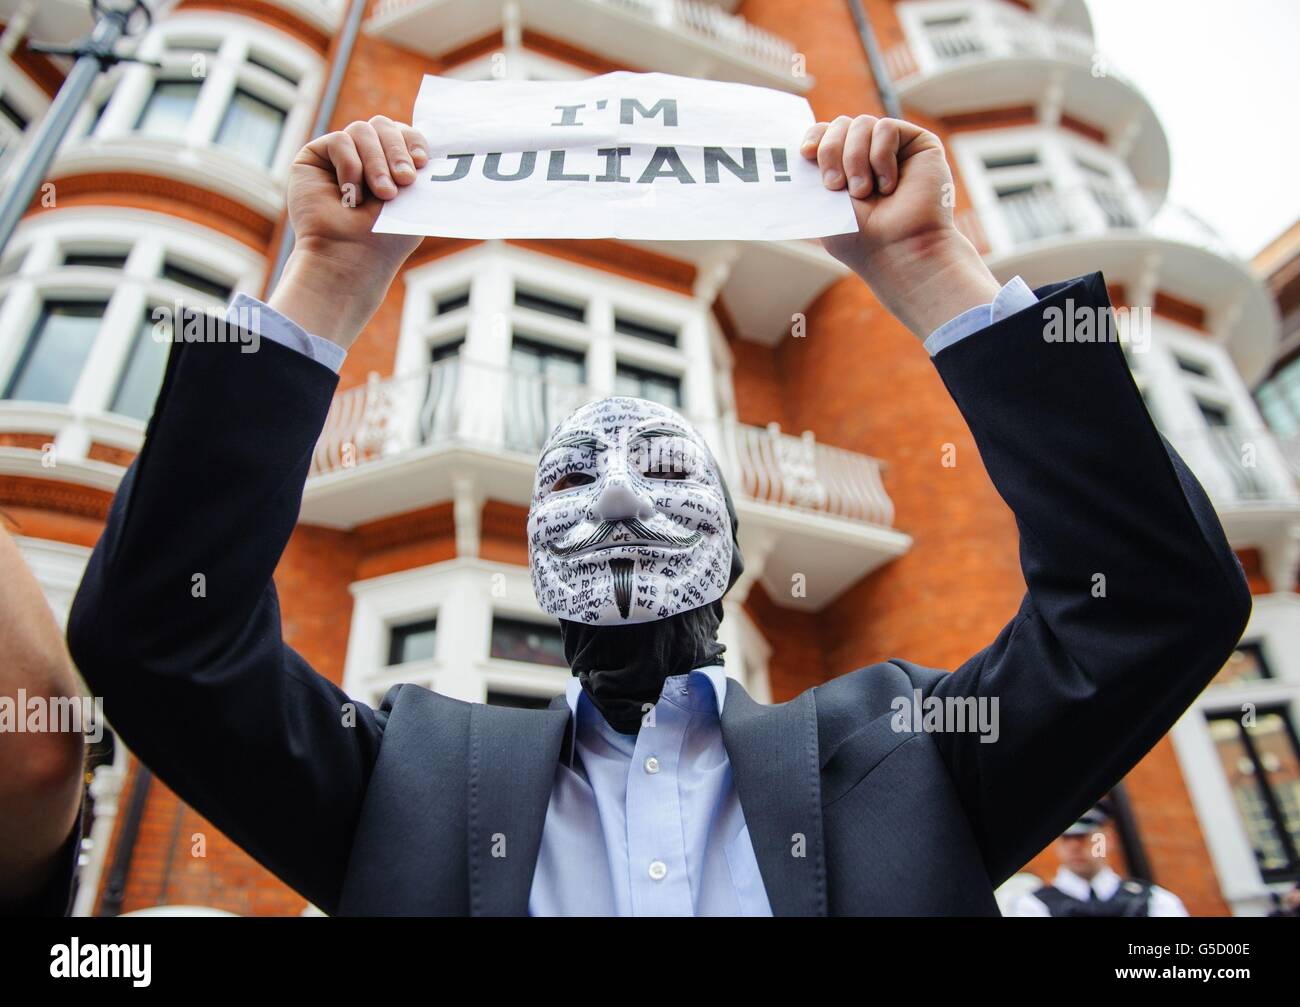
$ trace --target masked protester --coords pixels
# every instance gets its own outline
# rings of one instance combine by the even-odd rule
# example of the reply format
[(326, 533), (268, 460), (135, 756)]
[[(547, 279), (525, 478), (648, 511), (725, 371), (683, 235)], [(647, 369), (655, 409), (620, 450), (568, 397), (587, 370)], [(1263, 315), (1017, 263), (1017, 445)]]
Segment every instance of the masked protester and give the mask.
[[(1250, 591), (1204, 491), (1153, 427), (1116, 344), (1044, 340), (1050, 314), (1109, 309), (1099, 273), (1033, 291), (1017, 278), (1001, 287), (951, 221), (951, 175), (937, 138), (909, 122), (863, 116), (817, 124), (800, 147), (833, 190), (848, 186), (859, 230), (824, 242), (921, 341), (969, 425), (991, 479), (1017, 518), (1027, 592), (1019, 611), (993, 643), (949, 674), (895, 657), (828, 681), (779, 705), (757, 704), (725, 670), (717, 636), (724, 594), (742, 572), (735, 510), (707, 443), (674, 411), (636, 398), (603, 398), (566, 417), (543, 446), (526, 530), (537, 603), (559, 620), (573, 679), (546, 711), (463, 703), (413, 685), (394, 686), (375, 709), (348, 696), (283, 642), (273, 572), (297, 521), (304, 483), (342, 360), (420, 239), (371, 232), (379, 208), (427, 162), (422, 136), (381, 116), (312, 141), (295, 159), (287, 201), (297, 245), (260, 319), (260, 352), (240, 353), (240, 340), (174, 345), (144, 447), (124, 479), (74, 604), (69, 634), (74, 656), (125, 743), (183, 798), (324, 912), (341, 914), (996, 915), (993, 891), (1144, 755), (1224, 663), (1246, 623)], [(998, 712), (997, 738), (923, 719), (900, 725), (896, 706), (915, 701)], [(1090, 593), (1097, 570), (1108, 578), (1104, 602)], [(190, 591), (196, 571), (208, 585), (202, 600)], [(340, 184), (365, 197), (340, 203)]]

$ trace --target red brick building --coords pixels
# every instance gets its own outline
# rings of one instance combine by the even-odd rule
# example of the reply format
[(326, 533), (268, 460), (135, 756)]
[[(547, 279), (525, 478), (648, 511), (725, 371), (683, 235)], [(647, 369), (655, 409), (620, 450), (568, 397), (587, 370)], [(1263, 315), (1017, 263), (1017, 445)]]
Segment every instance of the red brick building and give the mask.
[[(163, 65), (122, 64), (101, 80), (0, 264), (0, 504), (17, 518), (19, 543), (63, 616), (116, 485), (139, 444), (163, 361), (141, 320), (177, 298), (217, 309), (234, 290), (263, 294), (281, 256), (287, 163), (323, 113), (330, 129), (378, 113), (406, 120), (422, 75), (564, 79), (629, 68), (742, 81), (807, 95), (819, 117), (883, 111), (885, 92), (946, 141), (955, 171), (957, 219), (1003, 281), (1018, 273), (1033, 285), (1101, 268), (1128, 317), (1130, 363), (1155, 418), (1212, 495), (1260, 597), (1238, 658), (1125, 782), (1115, 858), (1179, 894), (1196, 916), (1266, 911), (1270, 892), (1300, 876), (1296, 720), (1300, 715), (1300, 605), (1296, 593), (1300, 492), (1248, 391), (1276, 356), (1280, 316), (1265, 286), (1200, 222), (1166, 203), (1170, 152), (1158, 119), (1142, 94), (1098, 53), (1083, 1), (868, 0), (862, 5), (887, 73), (875, 80), (851, 3), (843, 0), (380, 0), (363, 4), (354, 38), (346, 0), (185, 0), (161, 4), (136, 53)], [(1023, 590), (1014, 520), (985, 475), (971, 438), (919, 342), (813, 242), (470, 241), (425, 239), (347, 360), (306, 490), (300, 525), (276, 574), (287, 640), (321, 672), (372, 703), (395, 681), (417, 681), (462, 699), (539, 704), (564, 687), (554, 631), (537, 608), (527, 577), (524, 519), (535, 452), (550, 423), (582, 400), (618, 391), (666, 401), (695, 419), (715, 446), (736, 498), (748, 571), (727, 599), (728, 668), (759, 698), (780, 701), (831, 677), (891, 655), (951, 668), (985, 645), (1014, 613)], [(97, 752), (78, 913), (193, 907), (243, 914), (297, 914), (308, 908), (117, 748)], [(0, 171), (48, 105), (65, 67), (26, 48), (27, 40), (71, 40), (90, 25), (83, 3), (0, 1)], [(1048, 850), (1025, 869), (1046, 877), (1056, 866)], [(1231, 713), (1254, 703), (1260, 716), (1245, 727)]]

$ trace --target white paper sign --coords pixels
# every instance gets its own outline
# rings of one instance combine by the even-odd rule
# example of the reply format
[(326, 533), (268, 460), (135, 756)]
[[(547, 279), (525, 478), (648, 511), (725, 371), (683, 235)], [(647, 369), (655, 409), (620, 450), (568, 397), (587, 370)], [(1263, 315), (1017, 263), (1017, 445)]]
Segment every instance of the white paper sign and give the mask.
[(577, 81), (463, 81), (426, 75), (415, 103), (413, 123), (430, 142), (430, 163), (419, 171), (419, 178), (384, 205), (373, 230), (380, 232), (470, 238), (599, 238), (765, 240), (817, 237), (856, 231), (857, 225), (848, 193), (824, 189), (817, 166), (800, 155), (798, 145), (815, 120), (806, 98), (771, 89), (656, 73), (616, 72)]

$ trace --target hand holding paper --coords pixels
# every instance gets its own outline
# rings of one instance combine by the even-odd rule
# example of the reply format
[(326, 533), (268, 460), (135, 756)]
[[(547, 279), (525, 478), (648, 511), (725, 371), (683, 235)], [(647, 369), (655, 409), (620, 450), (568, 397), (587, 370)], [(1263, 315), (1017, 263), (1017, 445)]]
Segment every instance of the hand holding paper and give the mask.
[(618, 72), (579, 81), (462, 81), (426, 75), (416, 101), (412, 124), (431, 140), (430, 161), (416, 183), (385, 206), (376, 225), (376, 232), (476, 238), (587, 238), (769, 240), (826, 236), (858, 230), (849, 197), (823, 187), (819, 170), (799, 156), (798, 143), (815, 122), (807, 100), (789, 93), (745, 85), (651, 73)]

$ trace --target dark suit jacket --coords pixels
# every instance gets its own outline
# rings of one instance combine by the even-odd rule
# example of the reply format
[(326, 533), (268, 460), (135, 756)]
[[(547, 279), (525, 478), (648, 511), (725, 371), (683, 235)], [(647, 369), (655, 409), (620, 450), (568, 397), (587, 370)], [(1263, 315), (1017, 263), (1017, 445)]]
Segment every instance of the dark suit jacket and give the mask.
[[(1027, 592), (1016, 615), (991, 644), (950, 674), (892, 659), (829, 681), (781, 705), (761, 706), (731, 681), (721, 727), (767, 894), (776, 914), (997, 914), (993, 891), (1141, 759), (1220, 668), (1244, 629), (1251, 603), (1246, 581), (1204, 491), (1152, 425), (1117, 345), (1045, 342), (1043, 311), (1053, 306), (1107, 307), (1103, 277), (1095, 274), (1039, 291), (1042, 302), (938, 353), (934, 363), (973, 432), (988, 474), (1017, 519)], [(541, 712), (467, 704), (410, 685), (394, 687), (377, 710), (352, 701), (283, 642), (273, 573), (296, 522), (310, 458), (336, 385), (336, 375), (305, 356), (264, 339), (258, 354), (241, 354), (236, 343), (175, 346), (142, 451), (124, 479), (70, 615), (69, 642), (79, 667), (129, 747), (182, 797), (305, 897), (331, 914), (524, 914), (567, 714), (562, 701)], [(927, 697), (998, 699), (1000, 739), (988, 745), (975, 733), (895, 731), (891, 704), (915, 690)], [(507, 836), (509, 856), (490, 855), (496, 834)], [(1105, 575), (1105, 597), (1093, 596), (1096, 574)]]

